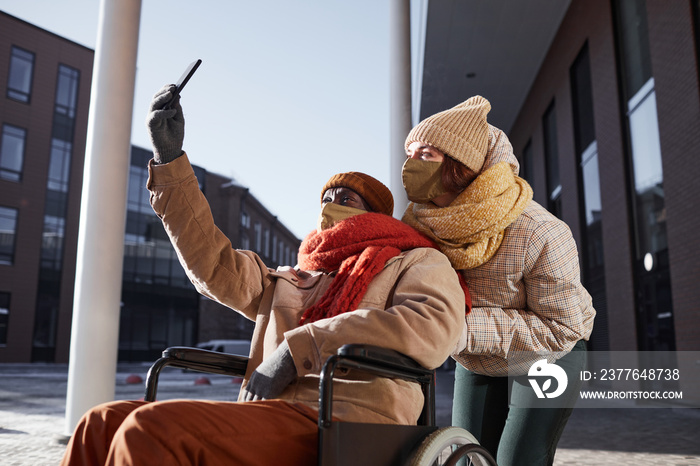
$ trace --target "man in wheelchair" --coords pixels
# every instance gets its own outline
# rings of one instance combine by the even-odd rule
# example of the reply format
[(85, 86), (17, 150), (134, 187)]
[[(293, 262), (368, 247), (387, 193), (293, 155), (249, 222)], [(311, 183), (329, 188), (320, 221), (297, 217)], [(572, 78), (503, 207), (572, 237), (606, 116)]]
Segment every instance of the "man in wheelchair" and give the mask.
[[(456, 349), (465, 334), (465, 291), (449, 261), (423, 236), (393, 217), (393, 199), (389, 189), (372, 177), (356, 171), (334, 175), (321, 189), (322, 208), (317, 227), (301, 243), (297, 267), (268, 268), (255, 252), (233, 249), (227, 237), (216, 226), (183, 147), (184, 121), (178, 97), (169, 110), (173, 86), (165, 86), (154, 98), (147, 120), (154, 146), (154, 159), (150, 162), (148, 186), (153, 208), (160, 217), (188, 275), (200, 293), (227, 306), (256, 322), (247, 370), (237, 402), (175, 400), (150, 403), (143, 401), (117, 401), (94, 407), (81, 420), (68, 445), (62, 465), (132, 464), (136, 465), (173, 464), (270, 464), (309, 465), (317, 462), (319, 375), (323, 362), (346, 343), (377, 345), (403, 353), (429, 369), (438, 367)], [(419, 384), (350, 371), (335, 378), (333, 412), (338, 421), (390, 424), (415, 424), (424, 403)]]

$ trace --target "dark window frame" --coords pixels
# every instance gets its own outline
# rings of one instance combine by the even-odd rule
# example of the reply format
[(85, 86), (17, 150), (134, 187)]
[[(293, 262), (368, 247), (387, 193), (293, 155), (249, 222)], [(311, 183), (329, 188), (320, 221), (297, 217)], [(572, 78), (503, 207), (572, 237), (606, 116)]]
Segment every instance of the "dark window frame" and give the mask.
[[(13, 265), (15, 261), (16, 244), (17, 238), (17, 233), (19, 214), (19, 210), (13, 207), (7, 206), (0, 206), (0, 217), (7, 218), (14, 222), (13, 226), (11, 244), (8, 249), (4, 246), (0, 246), (0, 264), (9, 265)], [(14, 216), (5, 216), (3, 210), (14, 212)], [(8, 252), (3, 252), (6, 248)]]
[[(11, 49), (8, 70), (6, 97), (14, 101), (29, 104), (31, 103), (31, 99), (34, 73), (36, 57), (35, 53), (18, 46), (12, 44)], [(29, 62), (29, 70), (28, 89), (22, 89), (13, 87), (13, 69), (16, 74), (17, 62), (14, 60), (24, 60), (25, 62)], [(31, 57), (23, 57), (15, 53), (18, 52), (29, 55)]]
[[(9, 181), (20, 182), (22, 181), (23, 170), (26, 152), (26, 146), (28, 131), (24, 128), (15, 125), (4, 123), (2, 126), (2, 131), (0, 134), (0, 179)], [(22, 148), (20, 156), (19, 165), (19, 169), (14, 169), (10, 167), (5, 167), (3, 161), (5, 158), (3, 155), (3, 148), (5, 144), (6, 128), (22, 133)], [(19, 136), (16, 134), (14, 135), (9, 135), (14, 137)]]
[(562, 186), (559, 171), (559, 157), (558, 146), (556, 112), (556, 101), (553, 99), (545, 111), (542, 117), (543, 135), (543, 145), (545, 161), (546, 175), (547, 199), (547, 208), (552, 214), (561, 219), (562, 218), (561, 197)]
[(0, 291), (0, 347), (5, 347), (7, 344), (7, 339), (9, 323), (9, 319), (11, 298), (11, 293), (2, 291)]

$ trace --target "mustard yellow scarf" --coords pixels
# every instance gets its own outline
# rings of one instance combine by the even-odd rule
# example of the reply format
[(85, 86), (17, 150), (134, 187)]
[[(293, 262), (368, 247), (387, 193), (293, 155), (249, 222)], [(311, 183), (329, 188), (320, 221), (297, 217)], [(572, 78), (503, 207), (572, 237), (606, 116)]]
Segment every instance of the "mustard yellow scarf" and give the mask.
[(435, 241), (441, 250), (449, 259), (453, 267), (458, 270), (475, 268), (491, 259), (501, 245), (505, 230), (523, 211), (534, 195), (531, 188), (525, 180), (513, 174), (510, 165), (506, 162), (500, 162), (484, 171), (447, 207), (438, 207), (431, 203), (425, 204), (409, 203), (402, 220)]

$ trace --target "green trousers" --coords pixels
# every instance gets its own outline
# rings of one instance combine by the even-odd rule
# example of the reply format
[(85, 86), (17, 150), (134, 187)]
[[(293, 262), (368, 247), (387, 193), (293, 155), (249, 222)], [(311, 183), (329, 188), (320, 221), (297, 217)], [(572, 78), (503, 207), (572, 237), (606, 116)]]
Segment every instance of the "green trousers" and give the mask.
[(538, 399), (527, 376), (515, 377), (491, 377), (470, 372), (460, 365), (456, 365), (452, 425), (464, 428), (473, 434), (481, 444), (494, 455), (499, 466), (527, 466), (552, 465), (558, 441), (571, 414), (581, 386), (580, 372), (586, 365), (586, 343), (581, 339), (569, 353), (555, 362), (567, 373), (568, 383), (565, 392), (554, 400)]

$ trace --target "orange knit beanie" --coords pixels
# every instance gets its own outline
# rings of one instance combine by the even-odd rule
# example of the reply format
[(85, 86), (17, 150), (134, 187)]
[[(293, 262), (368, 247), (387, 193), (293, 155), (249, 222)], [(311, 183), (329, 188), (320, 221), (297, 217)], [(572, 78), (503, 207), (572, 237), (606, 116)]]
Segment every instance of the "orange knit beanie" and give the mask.
[(359, 172), (348, 172), (334, 175), (330, 179), (323, 187), (321, 193), (321, 200), (323, 203), (323, 196), (328, 189), (336, 187), (345, 187), (351, 189), (360, 195), (369, 205), (373, 211), (393, 216), (394, 203), (391, 191), (382, 183), (369, 175)]

